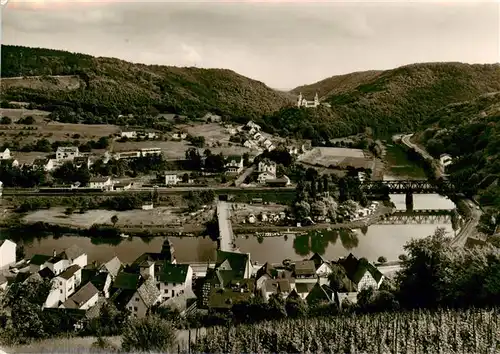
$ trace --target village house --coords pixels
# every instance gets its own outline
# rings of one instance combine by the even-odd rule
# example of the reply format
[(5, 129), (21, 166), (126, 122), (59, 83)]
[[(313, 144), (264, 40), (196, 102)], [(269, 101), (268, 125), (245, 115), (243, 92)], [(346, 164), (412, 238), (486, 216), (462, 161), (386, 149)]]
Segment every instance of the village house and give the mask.
[[(218, 250), (216, 263), (214, 268), (208, 268), (202, 291), (201, 306), (205, 307), (209, 306), (209, 300), (212, 295), (214, 295), (214, 290), (226, 288), (232, 284), (235, 287), (244, 286), (241, 284), (246, 284), (245, 287), (253, 289), (255, 281), (253, 280), (249, 283), (242, 281), (251, 279), (253, 268), (250, 257), (250, 254), (237, 252), (227, 252)], [(214, 297), (218, 299), (220, 294)], [(226, 292), (224, 296), (228, 295)]]
[(340, 304), (338, 294), (332, 289), (326, 285), (321, 285), (318, 281), (309, 292), (305, 299), (307, 304), (310, 306), (317, 306), (336, 303), (339, 307)]
[(123, 130), (122, 132), (121, 130), (120, 136), (123, 138), (133, 139), (137, 138), (137, 132), (134, 130)]
[(98, 270), (101, 272), (106, 272), (110, 274), (113, 279), (114, 280), (123, 266), (120, 260), (117, 256), (113, 256), (111, 259), (101, 265)]
[(56, 152), (56, 160), (59, 161), (73, 161), (75, 157), (79, 157), (79, 148), (74, 146), (59, 146)]
[(252, 129), (252, 128), (256, 130), (257, 132), (261, 131), (261, 129), (260, 125), (257, 124), (252, 121), (248, 121), (246, 125), (247, 129)]
[(192, 288), (193, 270), (189, 264), (177, 264), (165, 263), (162, 270), (158, 276), (159, 288), (162, 298), (162, 302), (174, 297), (182, 295), (187, 291), (191, 292)]
[(160, 292), (151, 278), (145, 279), (139, 274), (133, 274), (122, 272), (117, 277), (112, 287), (114, 291), (110, 298), (119, 309), (127, 309), (134, 318), (143, 318), (149, 313), (152, 307), (160, 302)]
[(3, 152), (0, 152), (0, 160), (8, 160), (12, 158), (12, 156), (10, 151), (7, 147)]
[(276, 175), (273, 174), (269, 172), (262, 172), (261, 174), (260, 172), (257, 178), (258, 183), (262, 184), (266, 184), (266, 182), (272, 180), (276, 179)]
[(343, 286), (340, 293), (356, 293), (366, 288), (371, 287), (378, 290), (384, 279), (384, 275), (373, 265), (363, 258), (357, 259), (353, 254), (349, 254), (349, 256), (345, 258), (340, 258), (336, 264), (341, 266), (345, 269), (346, 277), (343, 283)]
[(272, 179), (266, 179), (265, 181), (266, 185), (274, 187), (283, 187), (290, 186), (291, 184), (289, 177), (288, 177), (284, 175), (284, 176), (278, 178)]
[(34, 160), (32, 165), (33, 169), (42, 170), (49, 172), (55, 169), (56, 167), (56, 162), (54, 159), (40, 158), (41, 159), (36, 159)]
[(258, 172), (260, 173), (267, 172), (273, 175), (276, 175), (277, 171), (276, 163), (273, 161), (267, 160), (263, 160), (259, 162), (258, 167)]
[(165, 173), (165, 185), (175, 185), (179, 182), (179, 178), (178, 178), (177, 174), (173, 173)]
[(316, 268), (315, 264), (313, 260), (307, 260), (303, 261), (295, 261), (293, 268), (293, 275), (296, 279), (296, 283), (316, 283), (318, 279), (316, 272)]
[(0, 240), (0, 269), (6, 268), (10, 266), (11, 265), (15, 264), (16, 260), (16, 247), (17, 247), (16, 243), (10, 240), (6, 239), (4, 240)]
[(440, 155), (440, 163), (443, 169), (444, 168), (445, 168), (451, 164), (452, 164), (452, 157), (448, 154), (444, 154)]
[(243, 157), (241, 156), (228, 156), (226, 160), (225, 168), (227, 173), (236, 174), (238, 174), (242, 172), (244, 167), (243, 164)]
[(175, 140), (183, 140), (187, 138), (188, 134), (183, 132), (177, 132), (173, 134), (172, 137)]
[(309, 260), (313, 261), (315, 265), (316, 273), (316, 274), (319, 279), (320, 285), (328, 284), (329, 283), (328, 278), (329, 275), (333, 272), (331, 263), (325, 260), (322, 256), (317, 253), (314, 253), (314, 254)]
[(130, 182), (119, 182), (115, 184), (114, 183), (113, 187), (115, 191), (123, 191), (131, 189), (132, 185), (132, 183)]
[(75, 293), (64, 302), (60, 307), (68, 309), (76, 309), (87, 310), (92, 307), (95, 306), (98, 300), (99, 290), (90, 282), (89, 282), (83, 286)]
[(1, 291), (5, 291), (7, 288), (8, 284), (8, 280), (4, 275), (0, 274), (0, 289)]
[[(53, 256), (48, 259), (41, 265), (39, 269), (48, 268), (57, 276), (69, 267), (73, 265), (77, 265), (81, 268), (84, 268), (87, 264), (87, 255), (82, 249), (75, 245), (73, 245), (58, 254), (53, 250)], [(32, 264), (32, 260), (33, 262), (38, 263), (42, 262), (45, 257), (42, 255), (34, 255), (30, 261), (30, 270), (33, 265), (33, 270), (36, 270), (37, 266), (36, 264)]]
[(111, 189), (113, 185), (112, 179), (108, 176), (103, 176), (105, 177), (91, 177), (89, 182), (89, 186), (90, 188), (107, 189)]
[(140, 151), (141, 156), (158, 156), (162, 154), (162, 152), (161, 148), (141, 148)]
[(52, 258), (52, 256), (39, 254), (34, 254), (29, 261), (29, 272), (31, 273), (35, 273), (41, 270), (42, 269), (44, 264)]
[(75, 291), (76, 288), (78, 288), (81, 282), (81, 273), (82, 268), (78, 265), (74, 264), (58, 275), (54, 278), (52, 280), (53, 287), (48, 296), (45, 303), (45, 307), (59, 307), (60, 303), (64, 303)]
[(139, 151), (125, 151), (127, 152), (123, 152), (115, 153), (113, 157), (114, 157), (115, 160), (125, 159), (129, 159), (138, 158), (141, 156), (141, 152)]
[(220, 123), (222, 120), (221, 116), (215, 114), (209, 113), (208, 113), (204, 115), (206, 116), (201, 117), (203, 118), (201, 119), (207, 122), (218, 123)]
[(83, 167), (88, 169), (91, 165), (91, 161), (89, 157), (87, 156), (77, 156), (79, 157), (75, 157), (73, 161), (73, 165), (78, 169)]

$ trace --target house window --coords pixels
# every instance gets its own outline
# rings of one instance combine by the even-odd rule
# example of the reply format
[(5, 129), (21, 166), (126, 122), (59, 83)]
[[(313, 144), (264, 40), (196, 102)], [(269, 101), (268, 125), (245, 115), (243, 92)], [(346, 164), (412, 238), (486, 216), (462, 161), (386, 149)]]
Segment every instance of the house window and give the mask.
[(60, 294), (64, 293), (63, 292), (62, 288), (61, 290), (60, 288)]
[(176, 285), (176, 283), (173, 283), (174, 288)]
[(176, 296), (175, 295), (175, 290), (172, 289), (172, 297)]
[(164, 289), (164, 293), (167, 294), (168, 293), (168, 289)]
[(139, 298), (137, 296), (135, 299), (136, 302), (139, 302)]
[(134, 306), (134, 311), (138, 311), (138, 308)]

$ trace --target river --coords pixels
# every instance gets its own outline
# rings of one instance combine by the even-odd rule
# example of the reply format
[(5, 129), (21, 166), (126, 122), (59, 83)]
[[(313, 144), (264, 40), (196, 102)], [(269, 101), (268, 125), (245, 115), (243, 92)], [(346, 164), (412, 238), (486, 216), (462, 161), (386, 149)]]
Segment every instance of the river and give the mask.
[[(362, 230), (335, 232), (337, 231), (312, 232), (308, 235), (285, 237), (269, 237), (259, 241), (256, 237), (239, 237), (236, 241), (238, 248), (243, 252), (251, 253), (252, 260), (260, 263), (269, 262), (280, 262), (285, 259), (303, 259), (317, 252), (326, 258), (332, 260), (352, 253), (358, 257), (365, 257), (373, 262), (382, 255), (389, 260), (396, 260), (403, 251), (403, 246), (411, 239), (423, 238), (433, 233), (439, 227), (444, 228), (451, 237), (454, 233), (450, 221), (438, 220), (433, 223), (422, 224), (372, 225)], [(130, 263), (144, 252), (160, 252), (164, 238), (141, 239), (133, 238), (118, 240), (118, 245), (100, 244), (88, 238), (68, 235), (60, 237), (36, 237), (31, 241), (25, 243), (25, 250), (27, 258), (36, 253), (51, 254), (54, 250), (59, 251), (75, 243), (87, 252), (89, 261), (103, 261), (116, 254), (123, 262)], [(216, 244), (208, 238), (170, 237), (175, 249), (176, 258), (180, 262), (203, 262), (214, 261), (216, 250)], [(383, 177), (389, 180), (396, 179), (421, 178), (421, 170), (394, 149), (389, 148), (387, 162), (398, 167), (389, 169), (390, 175)], [(414, 210), (437, 209), (454, 209), (454, 204), (448, 198), (435, 194), (422, 195), (414, 194)], [(406, 210), (405, 195), (390, 195), (398, 210)], [(403, 171), (405, 175), (396, 175), (398, 170)], [(414, 168), (410, 176), (406, 173)]]

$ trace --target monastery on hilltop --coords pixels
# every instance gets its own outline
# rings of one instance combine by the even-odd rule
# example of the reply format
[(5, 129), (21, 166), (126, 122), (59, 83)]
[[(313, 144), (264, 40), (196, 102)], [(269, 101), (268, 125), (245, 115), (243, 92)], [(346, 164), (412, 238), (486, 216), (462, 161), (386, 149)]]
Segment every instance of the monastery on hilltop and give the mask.
[(318, 107), (320, 104), (318, 94), (317, 92), (316, 94), (313, 101), (309, 101), (302, 96), (302, 93), (300, 93), (298, 99), (297, 103), (297, 107), (314, 108)]

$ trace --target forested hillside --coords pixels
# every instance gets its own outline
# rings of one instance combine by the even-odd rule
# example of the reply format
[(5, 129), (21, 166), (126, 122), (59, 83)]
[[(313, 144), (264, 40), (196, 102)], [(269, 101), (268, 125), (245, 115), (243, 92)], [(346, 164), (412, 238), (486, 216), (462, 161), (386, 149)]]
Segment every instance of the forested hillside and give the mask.
[(447, 170), (452, 181), (460, 185), (471, 195), (478, 193), (481, 204), (492, 207), (496, 214), (500, 211), (500, 189), (498, 185), (498, 179), (500, 175), (500, 92), (484, 95), (474, 100), (449, 105), (437, 111), (424, 121), (425, 126), (430, 126), (418, 137), (429, 152), (437, 158), (444, 153), (448, 153), (454, 158), (453, 163)]
[(486, 65), (473, 65), (458, 63), (424, 63), (405, 66), (396, 69), (378, 72), (374, 71), (337, 76), (323, 80), (317, 83), (291, 90), (295, 93), (302, 92), (309, 99), (313, 98), (314, 92), (318, 91), (322, 102), (331, 104), (331, 108), (325, 107), (318, 109), (300, 109), (286, 108), (268, 117), (266, 123), (278, 130), (286, 133), (308, 137), (335, 137), (348, 135), (364, 131), (365, 127), (371, 127), (376, 134), (381, 134), (405, 131), (412, 131), (418, 128), (422, 122), (444, 106), (453, 103), (473, 99), (485, 93), (500, 91), (500, 66), (496, 64)]
[[(293, 102), (288, 94), (275, 91), (260, 82), (248, 78), (229, 70), (220, 69), (183, 68), (167, 66), (135, 64), (112, 58), (95, 58), (91, 56), (56, 50), (3, 45), (1, 56), (1, 76), (6, 79), (2, 80), (2, 100), (10, 100), (36, 103), (46, 109), (53, 110), (58, 106), (66, 106), (76, 111), (91, 112), (96, 115), (113, 117), (121, 113), (129, 113), (157, 111), (197, 116), (202, 115), (209, 111), (233, 118), (242, 117), (259, 117), (265, 113), (271, 113)], [(59, 75), (74, 75), (79, 82), (68, 85), (61, 85)], [(34, 81), (23, 76), (42, 76)], [(20, 79), (7, 79), (20, 77)]]

